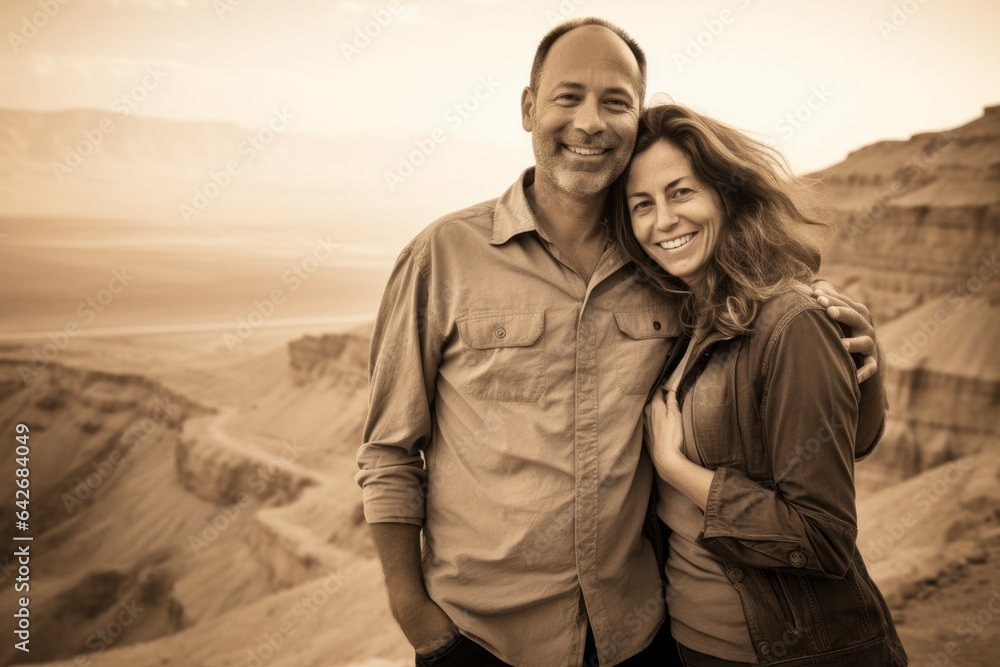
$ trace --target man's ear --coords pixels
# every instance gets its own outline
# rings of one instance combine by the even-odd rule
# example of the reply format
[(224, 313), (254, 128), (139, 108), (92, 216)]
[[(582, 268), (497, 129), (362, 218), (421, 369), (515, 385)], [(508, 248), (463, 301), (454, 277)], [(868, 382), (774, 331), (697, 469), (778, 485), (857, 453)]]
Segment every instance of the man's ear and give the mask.
[(532, 120), (532, 110), (535, 103), (534, 95), (529, 86), (524, 88), (522, 92), (521, 101), (522, 125), (523, 129), (527, 132), (533, 131)]

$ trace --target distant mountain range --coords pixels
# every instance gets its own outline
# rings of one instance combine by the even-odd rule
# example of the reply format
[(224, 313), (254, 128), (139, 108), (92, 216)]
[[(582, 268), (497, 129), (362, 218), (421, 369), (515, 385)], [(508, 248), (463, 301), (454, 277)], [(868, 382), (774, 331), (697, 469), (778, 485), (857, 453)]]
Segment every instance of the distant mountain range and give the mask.
[[(428, 142), (427, 138), (348, 132), (334, 137), (298, 133), (293, 114), (277, 108), (254, 129), (231, 123), (167, 120), (88, 109), (42, 112), (0, 108), (0, 215), (43, 217), (111, 217), (119, 219), (153, 219), (161, 222), (220, 221), (272, 221), (276, 219), (366, 218), (369, 223), (374, 215), (390, 221), (404, 215), (425, 225), (445, 212), (499, 194), (526, 165), (515, 150), (484, 146), (455, 135), (440, 143)], [(182, 204), (197, 210), (185, 217)], [(476, 163), (475, 171), (464, 167)]]

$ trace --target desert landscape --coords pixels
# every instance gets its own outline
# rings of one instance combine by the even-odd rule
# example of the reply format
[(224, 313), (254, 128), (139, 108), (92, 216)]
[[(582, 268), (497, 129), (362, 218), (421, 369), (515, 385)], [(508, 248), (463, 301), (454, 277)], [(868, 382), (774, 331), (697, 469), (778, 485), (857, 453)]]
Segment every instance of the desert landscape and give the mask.
[[(87, 110), (52, 113), (0, 110), (0, 304), (0, 429), (12, 442), (19, 422), (31, 428), (31, 654), (0, 645), (0, 665), (120, 666), (395, 667), (413, 663), (410, 648), (391, 618), (353, 477), (365, 412), (368, 338), (381, 290), (405, 233), (376, 245), (369, 224), (330, 223), (331, 198), (346, 197), (326, 180), (329, 156), (360, 149), (349, 142), (288, 133), (192, 223), (178, 214), (178, 204), (248, 131), (235, 125), (164, 121), (131, 116), (55, 197), (51, 164), (64, 158), (62, 137), (77, 137), (102, 119)], [(1000, 351), (990, 346), (1000, 331), (1000, 106), (959, 127), (866, 146), (815, 177), (836, 229), (823, 274), (871, 307), (883, 347), (891, 404), (890, 422), (878, 450), (857, 466), (861, 528), (859, 546), (890, 605), (913, 665), (996, 666), (1000, 654), (1000, 536)], [(4, 614), (16, 608), (17, 561), (9, 555), (0, 568)], [(0, 505), (0, 533), (9, 545), (15, 532), (12, 504)], [(276, 224), (291, 196), (297, 201), (295, 221)], [(0, 479), (13, 480), (15, 461), (9, 456), (0, 461)], [(338, 220), (365, 218), (345, 203)]]

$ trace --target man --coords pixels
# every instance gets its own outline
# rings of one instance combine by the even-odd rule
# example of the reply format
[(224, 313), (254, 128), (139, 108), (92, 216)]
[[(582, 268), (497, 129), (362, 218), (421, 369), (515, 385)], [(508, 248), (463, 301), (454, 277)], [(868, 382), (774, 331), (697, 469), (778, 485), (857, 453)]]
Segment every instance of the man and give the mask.
[(521, 103), (522, 126), (531, 133), (536, 163), (502, 197), (439, 219), (404, 249), (389, 280), (372, 337), (370, 410), (358, 459), (365, 512), (383, 568), (393, 615), (417, 653), (417, 665), (662, 665), (675, 658), (653, 547), (641, 534), (654, 474), (642, 444), (642, 410), (680, 329), (675, 303), (644, 285), (609, 240), (603, 214), (608, 187), (624, 171), (634, 146), (638, 115), (645, 97), (646, 61), (640, 47), (618, 27), (597, 19), (580, 19), (559, 26), (541, 41)]

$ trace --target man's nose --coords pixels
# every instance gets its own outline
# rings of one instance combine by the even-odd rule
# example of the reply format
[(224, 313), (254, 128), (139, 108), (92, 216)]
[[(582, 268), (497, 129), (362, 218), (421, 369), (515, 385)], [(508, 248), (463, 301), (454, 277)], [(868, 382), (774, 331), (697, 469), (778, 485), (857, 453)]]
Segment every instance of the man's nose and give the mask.
[(574, 127), (590, 135), (596, 134), (606, 129), (606, 123), (603, 115), (603, 111), (597, 100), (586, 100), (578, 108), (574, 121)]

